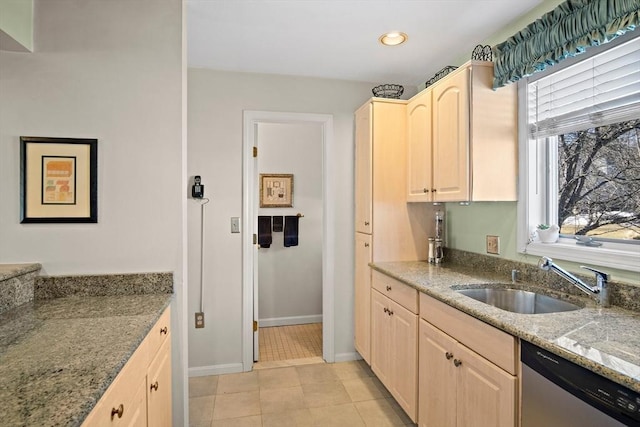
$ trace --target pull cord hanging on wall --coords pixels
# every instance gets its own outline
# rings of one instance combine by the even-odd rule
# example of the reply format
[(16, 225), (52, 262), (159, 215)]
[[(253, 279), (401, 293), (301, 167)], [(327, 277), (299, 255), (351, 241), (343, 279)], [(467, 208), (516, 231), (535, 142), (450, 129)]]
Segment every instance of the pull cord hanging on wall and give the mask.
[(200, 313), (204, 313), (203, 307), (204, 295), (204, 277), (205, 245), (205, 205), (209, 203), (210, 200), (207, 198), (202, 198), (201, 207), (201, 248), (200, 271), (201, 274), (200, 279)]

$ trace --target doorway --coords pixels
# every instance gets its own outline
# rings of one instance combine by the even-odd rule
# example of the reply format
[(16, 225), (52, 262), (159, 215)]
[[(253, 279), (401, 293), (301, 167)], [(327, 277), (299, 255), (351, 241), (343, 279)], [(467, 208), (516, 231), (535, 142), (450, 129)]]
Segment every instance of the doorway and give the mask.
[[(258, 161), (254, 154), (254, 147), (258, 147), (259, 130), (261, 125), (272, 124), (294, 124), (301, 125), (308, 124), (320, 126), (321, 157), (322, 161), (321, 186), (322, 199), (321, 219), (315, 227), (321, 229), (321, 237), (318, 243), (321, 248), (321, 288), (322, 358), (328, 362), (333, 362), (335, 357), (334, 353), (333, 290), (333, 255), (332, 244), (334, 240), (334, 227), (333, 208), (331, 198), (327, 196), (327, 190), (330, 186), (330, 165), (326, 161), (331, 150), (333, 131), (332, 116), (315, 114), (245, 111), (243, 118), (244, 124), (243, 143), (243, 222), (245, 229), (243, 242), (243, 371), (253, 370), (254, 352), (259, 350), (259, 329), (253, 321), (259, 318), (258, 284), (259, 280), (259, 261), (257, 239), (257, 218), (259, 210), (257, 201), (260, 193)], [(293, 211), (305, 216), (304, 212), (298, 212), (295, 207), (295, 189)], [(279, 300), (286, 302), (286, 297)]]

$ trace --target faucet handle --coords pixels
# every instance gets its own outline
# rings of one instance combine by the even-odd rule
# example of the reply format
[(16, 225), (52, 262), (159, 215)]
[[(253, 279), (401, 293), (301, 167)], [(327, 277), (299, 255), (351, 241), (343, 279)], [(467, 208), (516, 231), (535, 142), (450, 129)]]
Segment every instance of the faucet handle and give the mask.
[(594, 268), (586, 266), (579, 266), (582, 268), (591, 271), (596, 274), (596, 276), (599, 283), (601, 279), (603, 281), (606, 283), (606, 282), (609, 278), (608, 274)]

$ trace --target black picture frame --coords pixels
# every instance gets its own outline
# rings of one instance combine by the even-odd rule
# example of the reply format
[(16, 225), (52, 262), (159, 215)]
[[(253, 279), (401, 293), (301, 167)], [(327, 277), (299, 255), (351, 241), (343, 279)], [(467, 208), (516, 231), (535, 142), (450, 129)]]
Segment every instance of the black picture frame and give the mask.
[(61, 138), (20, 136), (20, 224), (37, 223), (98, 223), (98, 183), (97, 162), (98, 152), (97, 139), (75, 138)]

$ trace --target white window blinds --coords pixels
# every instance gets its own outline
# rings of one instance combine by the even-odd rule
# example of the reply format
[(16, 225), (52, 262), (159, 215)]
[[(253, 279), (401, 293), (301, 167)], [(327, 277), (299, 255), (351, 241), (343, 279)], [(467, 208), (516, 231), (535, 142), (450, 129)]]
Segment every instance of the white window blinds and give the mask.
[(640, 118), (640, 36), (622, 44), (528, 84), (528, 103), (530, 137), (535, 139)]

